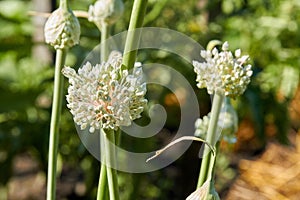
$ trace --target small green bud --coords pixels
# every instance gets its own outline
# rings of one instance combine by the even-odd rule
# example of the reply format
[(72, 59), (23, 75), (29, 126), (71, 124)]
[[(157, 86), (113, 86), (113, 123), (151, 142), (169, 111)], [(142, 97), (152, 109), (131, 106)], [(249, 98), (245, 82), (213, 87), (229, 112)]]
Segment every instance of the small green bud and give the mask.
[(108, 24), (112, 24), (116, 22), (120, 17), (123, 13), (124, 9), (124, 5), (122, 1), (123, 0), (97, 0), (94, 5), (90, 5), (88, 13), (89, 15), (88, 19), (98, 25), (99, 25), (104, 22)]
[(62, 49), (69, 48), (79, 43), (80, 33), (80, 25), (78, 20), (75, 16), (71, 10), (68, 10), (60, 7), (54, 11), (50, 16), (47, 21), (44, 28), (45, 40), (45, 41), (56, 49)]

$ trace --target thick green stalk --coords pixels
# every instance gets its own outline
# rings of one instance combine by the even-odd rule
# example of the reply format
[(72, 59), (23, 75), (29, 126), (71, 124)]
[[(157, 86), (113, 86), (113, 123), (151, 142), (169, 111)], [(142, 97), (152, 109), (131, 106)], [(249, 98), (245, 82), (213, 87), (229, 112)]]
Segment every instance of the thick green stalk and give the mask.
[(97, 200), (100, 200), (109, 199), (108, 195), (108, 193), (107, 174), (105, 162), (105, 146), (104, 142), (105, 138), (104, 134), (101, 130), (100, 133), (100, 154), (102, 151), (101, 157), (102, 155), (101, 160), (100, 173), (98, 187), (97, 196)]
[[(217, 125), (219, 116), (221, 109), (222, 104), (224, 97), (223, 95), (217, 92), (216, 91), (213, 100), (213, 102), (211, 114), (211, 118), (209, 124), (206, 140), (208, 143), (215, 147), (218, 138), (217, 137)], [(204, 148), (203, 158), (201, 164), (200, 172), (198, 180), (197, 188), (202, 186), (203, 183), (210, 177), (213, 170), (214, 164), (214, 158), (212, 157), (212, 153), (210, 149), (206, 146)]]
[[(101, 169), (98, 188), (97, 200), (104, 199), (106, 196), (107, 183), (105, 180), (107, 176), (109, 192), (109, 200), (119, 200), (119, 192), (117, 178), (117, 174), (116, 170), (109, 166), (114, 166), (115, 160), (115, 150), (113, 145), (109, 145), (109, 139), (112, 144), (116, 144), (115, 137), (115, 132), (110, 130), (107, 134), (103, 129), (102, 131), (105, 136), (103, 137), (104, 139), (105, 154), (104, 156), (107, 164), (105, 169), (103, 164), (101, 165)], [(131, 31), (142, 26), (145, 12), (146, 8), (147, 0), (135, 0), (132, 12), (128, 31)], [(123, 61), (122, 65), (126, 67), (133, 67), (136, 57), (137, 51), (129, 51), (136, 45), (138, 40), (135, 38), (139, 38), (139, 36), (133, 32), (129, 32), (131, 33), (127, 35), (125, 46)], [(96, 24), (101, 32), (101, 61), (103, 62), (107, 57), (107, 52), (106, 48), (105, 41), (108, 35), (108, 28), (106, 24), (102, 23), (101, 26)]]
[[(105, 163), (101, 162), (99, 180), (98, 185), (97, 196), (97, 200), (100, 200), (107, 199), (108, 193), (107, 186), (108, 188), (107, 179), (107, 172), (106, 168)], [(108, 23), (103, 22), (100, 24), (96, 24), (101, 33), (100, 55), (100, 63), (106, 61), (107, 59), (107, 50), (106, 39), (108, 38), (109, 34), (109, 28), (107, 24)], [(105, 160), (105, 156), (104, 153), (102, 152), (103, 154), (102, 154)], [(101, 137), (101, 135), (100, 136), (102, 140), (105, 137)], [(104, 143), (100, 143), (100, 145), (104, 145)], [(101, 131), (100, 130), (100, 134), (103, 134)]]
[(103, 62), (107, 60), (108, 55), (106, 41), (109, 36), (109, 25), (104, 21), (98, 22), (100, 21), (94, 23), (96, 24), (96, 25), (100, 32), (101, 32), (101, 36), (100, 41), (101, 41), (100, 46), (100, 62)]
[(140, 34), (138, 31), (134, 31), (138, 28), (142, 27), (145, 13), (148, 0), (135, 0), (134, 2), (130, 20), (125, 46), (123, 60), (122, 64), (125, 68), (129, 69), (133, 68), (135, 61), (137, 53), (137, 50), (132, 50), (137, 48), (139, 43)]
[(63, 89), (63, 84), (64, 78), (62, 74), (61, 75), (61, 70), (64, 65), (66, 57), (66, 50), (62, 49), (58, 49), (56, 52), (55, 70), (54, 83), (54, 89), (52, 106), (51, 121), (50, 127), (49, 146), (48, 166), (47, 189), (47, 200), (55, 200), (56, 182), (56, 172), (57, 158), (58, 148), (59, 130), (59, 126), (61, 110), (62, 105)]
[(105, 165), (101, 163), (100, 170), (100, 174), (98, 186), (97, 195), (97, 200), (100, 200), (107, 199), (108, 195), (107, 186), (107, 176), (106, 169)]
[(119, 190), (118, 186), (117, 173), (115, 169), (113, 167), (117, 166), (116, 165), (115, 150), (115, 131), (111, 130), (103, 130), (104, 138), (105, 153), (106, 169), (108, 183), (109, 193), (110, 200), (119, 200)]
[(108, 38), (109, 34), (109, 25), (108, 27), (107, 23), (103, 22), (101, 28), (101, 62), (103, 62), (107, 60), (107, 56), (108, 56), (107, 50), (106, 39)]

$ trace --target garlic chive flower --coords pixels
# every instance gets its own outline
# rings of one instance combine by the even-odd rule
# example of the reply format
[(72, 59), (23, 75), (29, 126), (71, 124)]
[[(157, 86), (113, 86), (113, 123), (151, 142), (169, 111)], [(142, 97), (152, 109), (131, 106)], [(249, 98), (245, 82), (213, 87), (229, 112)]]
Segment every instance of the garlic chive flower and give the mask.
[(143, 75), (141, 65), (134, 67), (132, 74), (129, 74), (128, 70), (121, 70), (122, 58), (120, 53), (115, 51), (110, 54), (108, 61), (101, 64), (97, 64), (93, 66), (88, 61), (82, 68), (78, 69), (78, 75), (75, 70), (69, 67), (65, 67), (62, 72), (69, 80), (70, 85), (68, 89), (67, 101), (67, 105), (73, 115), (75, 123), (79, 125), (81, 129), (85, 129), (89, 127), (89, 131), (92, 133), (97, 129), (112, 129), (117, 130), (119, 126), (129, 126), (133, 120), (138, 119), (147, 102), (144, 96), (146, 92), (146, 84), (142, 81)]
[(115, 23), (120, 17), (123, 13), (124, 9), (124, 5), (122, 1), (123, 0), (97, 0), (94, 5), (90, 5), (88, 13), (88, 20), (93, 22), (97, 24), (100, 24), (104, 22), (104, 23), (111, 24)]
[(212, 51), (208, 50), (202, 50), (200, 54), (205, 60), (204, 62), (193, 61), (194, 70), (197, 75), (196, 81), (198, 82), (197, 86), (200, 88), (207, 88), (208, 93), (212, 94), (216, 91), (221, 92), (223, 95), (234, 98), (242, 94), (245, 90), (250, 81), (250, 77), (252, 76), (251, 64), (244, 64), (248, 61), (249, 57), (248, 55), (241, 56), (241, 50), (239, 49), (236, 50), (234, 55), (228, 50), (229, 46), (227, 41), (222, 46), (222, 50), (220, 53), (215, 47)]
[(60, 7), (54, 11), (50, 16), (46, 22), (44, 29), (45, 41), (56, 49), (62, 49), (69, 48), (79, 43), (80, 33), (80, 25), (78, 20), (71, 10)]

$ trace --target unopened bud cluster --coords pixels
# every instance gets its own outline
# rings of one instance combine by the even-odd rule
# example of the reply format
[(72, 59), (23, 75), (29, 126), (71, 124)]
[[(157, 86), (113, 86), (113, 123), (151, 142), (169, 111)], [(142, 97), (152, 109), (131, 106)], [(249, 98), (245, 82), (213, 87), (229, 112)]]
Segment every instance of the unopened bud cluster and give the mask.
[(195, 123), (195, 131), (194, 135), (197, 137), (204, 139), (206, 139), (206, 134), (208, 129), (210, 118), (210, 113), (207, 115), (203, 116), (203, 118), (198, 118)]
[(80, 25), (77, 18), (75, 16), (71, 10), (67, 10), (63, 8), (60, 7), (52, 13), (48, 19), (45, 25), (44, 31), (45, 35), (45, 39), (46, 43), (48, 43), (56, 49), (64, 49), (69, 48), (79, 43), (80, 33)]
[(93, 66), (89, 62), (79, 69), (77, 74), (75, 70), (69, 67), (65, 67), (62, 72), (69, 80), (70, 85), (68, 89), (67, 102), (73, 116), (76, 124), (80, 125), (81, 129), (85, 129), (89, 127), (89, 131), (93, 132), (97, 129), (103, 128), (116, 130), (120, 126), (129, 126), (133, 120), (139, 118), (147, 102), (144, 96), (146, 92), (146, 84), (142, 81), (143, 75), (141, 66), (137, 67), (135, 66), (131, 75), (127, 70), (121, 70), (122, 57), (120, 53), (112, 52), (107, 62)]
[[(224, 140), (225, 141), (229, 143), (235, 143), (237, 140), (235, 134), (237, 132), (238, 126), (238, 118), (237, 114), (235, 110), (227, 99), (225, 100), (227, 101), (223, 102), (217, 125), (217, 131), (218, 135), (222, 134), (221, 135)], [(198, 118), (195, 123), (195, 131), (194, 135), (199, 138), (206, 139), (206, 135), (208, 130), (209, 123), (211, 117), (209, 112), (208, 115), (203, 116), (203, 118)]]
[(193, 61), (194, 70), (197, 74), (197, 79), (195, 80), (199, 83), (196, 85), (200, 88), (207, 88), (208, 93), (212, 94), (217, 91), (227, 96), (234, 98), (242, 94), (245, 90), (250, 81), (250, 77), (252, 76), (251, 64), (244, 65), (250, 59), (248, 55), (241, 56), (241, 50), (239, 49), (235, 51), (235, 55), (233, 56), (232, 52), (228, 51), (229, 44), (225, 42), (222, 47), (222, 51), (220, 53), (215, 47), (212, 51), (208, 50), (202, 50), (200, 54), (205, 60), (204, 62)]
[(90, 5), (88, 13), (89, 17), (88, 16), (89, 21), (91, 21), (97, 24), (102, 24), (100, 23), (104, 22), (108, 24), (112, 24), (116, 22), (114, 21), (117, 21), (123, 13), (124, 7), (122, 0), (97, 0), (94, 5)]

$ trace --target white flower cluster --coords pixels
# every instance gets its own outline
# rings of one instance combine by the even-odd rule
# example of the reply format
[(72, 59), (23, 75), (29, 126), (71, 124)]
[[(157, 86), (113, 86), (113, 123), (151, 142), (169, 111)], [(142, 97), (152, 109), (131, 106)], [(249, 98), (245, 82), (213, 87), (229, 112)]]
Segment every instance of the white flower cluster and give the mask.
[(143, 75), (141, 66), (134, 67), (132, 74), (129, 74), (128, 70), (121, 70), (122, 57), (120, 53), (112, 51), (107, 62), (93, 66), (89, 62), (79, 69), (77, 74), (75, 70), (69, 67), (65, 67), (62, 72), (69, 80), (70, 85), (68, 89), (67, 102), (68, 100), (68, 107), (73, 115), (76, 124), (80, 125), (81, 129), (86, 129), (88, 126), (91, 133), (100, 128), (117, 130), (119, 126), (129, 126), (132, 120), (139, 118), (147, 102), (144, 96), (146, 92), (146, 84), (142, 81)]
[(250, 81), (250, 78), (252, 75), (251, 65), (250, 64), (243, 66), (250, 57), (247, 55), (241, 56), (241, 50), (239, 49), (235, 51), (235, 56), (233, 56), (232, 52), (228, 51), (228, 42), (225, 42), (222, 47), (223, 51), (219, 52), (215, 47), (212, 51), (208, 50), (202, 50), (200, 54), (206, 61), (201, 63), (197, 61), (193, 61), (194, 70), (197, 74), (197, 79), (195, 80), (199, 83), (196, 85), (200, 88), (207, 88), (208, 93), (212, 94), (216, 91), (220, 91), (226, 96), (232, 97), (234, 98), (242, 94), (245, 90)]

